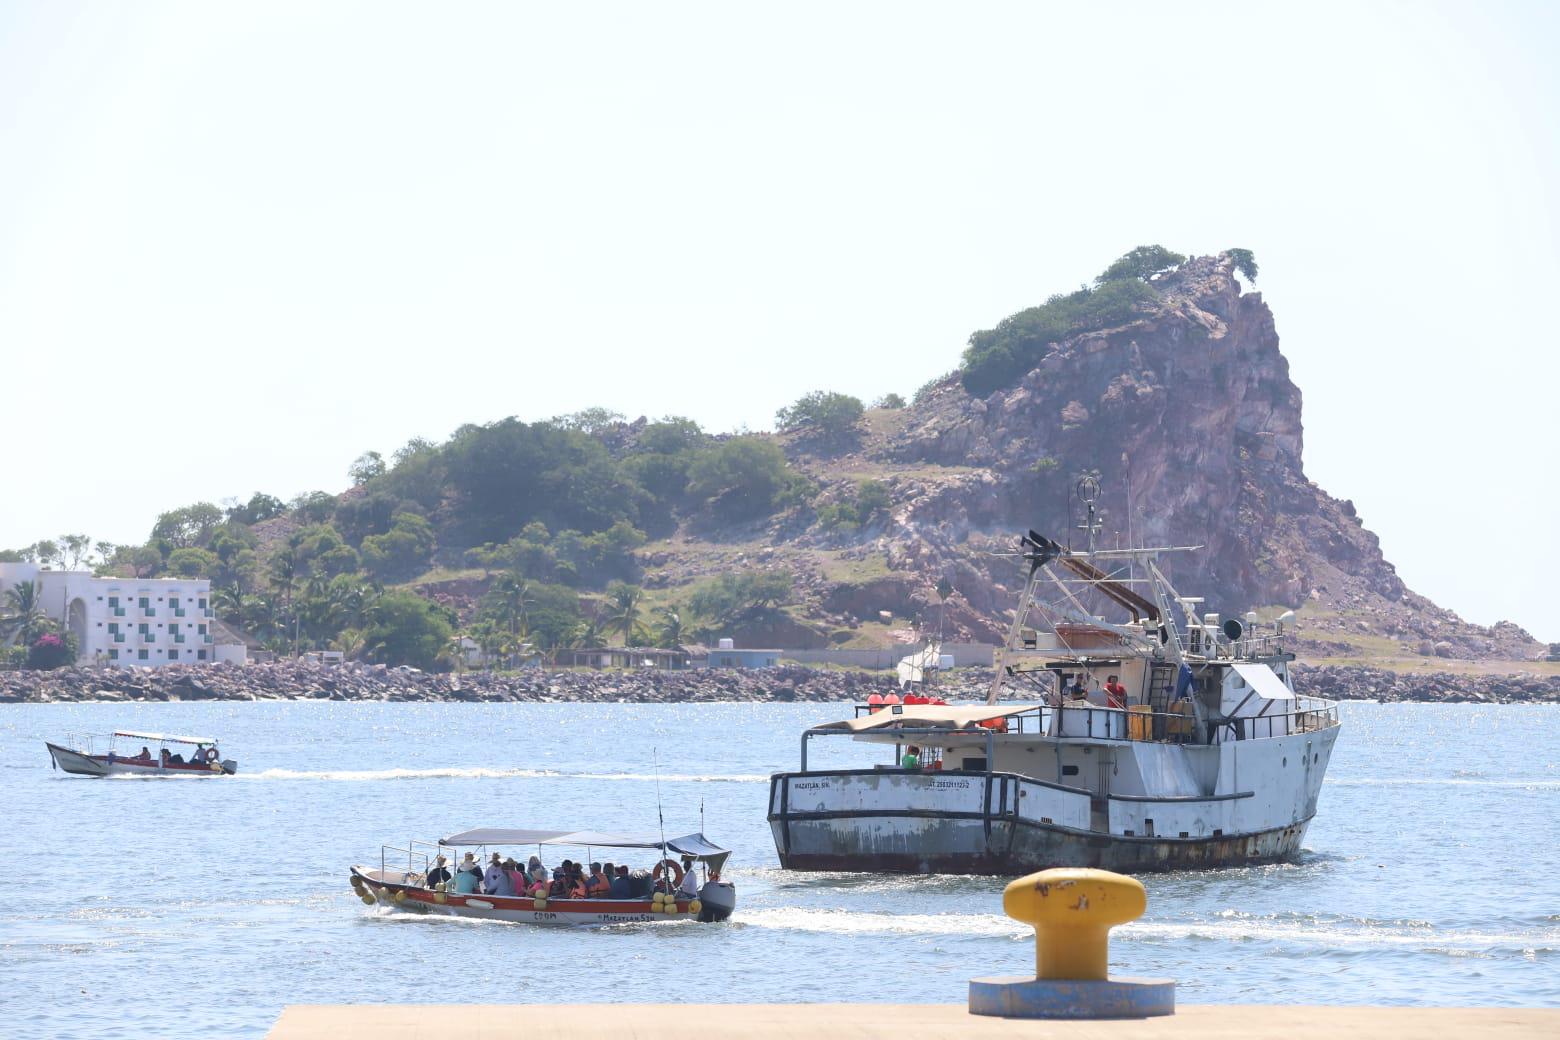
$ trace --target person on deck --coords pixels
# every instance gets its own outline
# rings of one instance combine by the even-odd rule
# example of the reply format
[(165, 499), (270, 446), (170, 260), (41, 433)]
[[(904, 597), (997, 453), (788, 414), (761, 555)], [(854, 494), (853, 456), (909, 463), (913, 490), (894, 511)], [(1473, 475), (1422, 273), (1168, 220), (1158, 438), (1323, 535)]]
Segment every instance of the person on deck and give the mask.
[[(601, 863), (593, 861), (590, 865), (590, 873), (587, 884), (587, 893), (590, 897), (599, 898), (606, 896), (610, 890), (610, 882), (603, 872)], [(609, 873), (611, 865), (609, 863), (608, 867)]]
[(682, 865), (684, 873), (683, 878), (676, 890), (676, 895), (681, 898), (688, 899), (694, 898), (700, 890), (695, 861), (692, 857), (685, 855), (682, 859)]
[(427, 888), (434, 889), (438, 884), (446, 883), (451, 880), (451, 875), (446, 865), (447, 860), (444, 855), (440, 854), (436, 857), (434, 865), (428, 872), (425, 880)]
[(1127, 689), (1120, 683), (1117, 675), (1112, 674), (1108, 676), (1105, 688), (1108, 708), (1125, 709), (1127, 705)]
[(505, 860), (503, 867), (510, 880), (511, 887), (515, 895), (520, 896), (527, 894), (528, 890), (528, 880), (525, 872), (512, 857)]
[(632, 898), (632, 887), (627, 866), (618, 866), (617, 875), (611, 880), (609, 890), (610, 898), (615, 900)]
[(554, 870), (552, 879), (548, 889), (548, 898), (570, 898), (570, 888), (565, 871), (561, 866)]
[(476, 862), (473, 854), (468, 852), (463, 859), (454, 877), (455, 892), (462, 894), (474, 894), (480, 891), (482, 874), (479, 866)]
[(513, 886), (508, 874), (503, 867), (500, 854), (493, 852), (490, 862), (483, 875), (483, 893), (501, 896), (514, 896)]
[(920, 761), (919, 748), (916, 746), (909, 746), (900, 763), (903, 769), (913, 770), (920, 768)]
[(1067, 689), (1067, 693), (1070, 698), (1077, 700), (1087, 700), (1088, 690), (1085, 673), (1079, 673), (1075, 676), (1073, 685)]
[(148, 747), (143, 745), (139, 753), (135, 758), (139, 761), (151, 762), (153, 759)]

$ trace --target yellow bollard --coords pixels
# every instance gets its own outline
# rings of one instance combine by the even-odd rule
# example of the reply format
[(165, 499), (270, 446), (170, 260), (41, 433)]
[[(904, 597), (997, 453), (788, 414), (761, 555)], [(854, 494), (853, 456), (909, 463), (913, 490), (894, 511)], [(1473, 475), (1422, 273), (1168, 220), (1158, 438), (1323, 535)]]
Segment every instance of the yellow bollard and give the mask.
[(1003, 894), (1004, 913), (1033, 926), (1036, 931), (1036, 978), (1045, 979), (1102, 980), (1108, 977), (1108, 929), (1140, 917), (1146, 909), (1146, 890), (1136, 879), (1106, 871), (1086, 868), (1062, 868), (1039, 872), (1009, 883)]
[(1008, 884), (1003, 894), (1003, 909), (1010, 916), (1034, 927), (1036, 935), (1036, 972), (1033, 978), (1013, 976), (976, 978), (970, 981), (968, 1006), (971, 1013), (1011, 1018), (1141, 1018), (1174, 1013), (1174, 981), (1109, 976), (1108, 970), (1108, 929), (1142, 916), (1147, 902), (1145, 887), (1135, 879), (1107, 871), (1087, 868), (1058, 868), (1035, 873)]

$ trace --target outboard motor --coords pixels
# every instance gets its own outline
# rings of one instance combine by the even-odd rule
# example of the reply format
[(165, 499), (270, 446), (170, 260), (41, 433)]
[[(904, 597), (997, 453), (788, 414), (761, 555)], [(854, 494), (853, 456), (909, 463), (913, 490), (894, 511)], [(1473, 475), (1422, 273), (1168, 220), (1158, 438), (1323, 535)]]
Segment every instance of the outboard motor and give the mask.
[(226, 759), (221, 761), (220, 765), (223, 772), (228, 775), (232, 775), (236, 774), (238, 763), (232, 759)]
[(700, 890), (699, 898), (702, 905), (698, 917), (698, 921), (706, 923), (723, 921), (730, 917), (734, 910), (736, 901), (734, 884), (718, 881), (706, 881)]

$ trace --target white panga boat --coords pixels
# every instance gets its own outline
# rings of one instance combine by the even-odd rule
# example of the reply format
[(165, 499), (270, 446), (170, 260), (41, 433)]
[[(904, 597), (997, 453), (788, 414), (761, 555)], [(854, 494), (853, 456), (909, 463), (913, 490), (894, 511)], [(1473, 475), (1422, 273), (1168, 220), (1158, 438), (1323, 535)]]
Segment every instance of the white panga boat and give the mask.
[[(117, 731), (106, 738), (106, 751), (98, 753), (94, 746), (101, 738), (88, 736), (74, 741), (82, 751), (45, 741), (53, 766), (71, 774), (97, 777), (120, 774), (159, 776), (223, 776), (236, 774), (237, 761), (222, 758), (217, 739), (211, 737), (183, 736), (127, 731)], [(121, 750), (127, 745), (135, 750)]]
[[(851, 718), (809, 729), (802, 736), (800, 770), (772, 775), (768, 817), (782, 867), (795, 870), (1017, 874), (1055, 866), (1091, 866), (1126, 872), (1223, 867), (1283, 859), (1297, 853), (1313, 816), (1340, 723), (1335, 702), (1295, 695), (1282, 639), (1291, 613), (1259, 632), (1255, 613), (1242, 620), (1198, 613), (1203, 600), (1180, 595), (1156, 564), (1162, 554), (1190, 549), (1093, 550), (1075, 553), (1031, 531), (1020, 542), (1029, 575), (1004, 646), (995, 653), (995, 677), (985, 705), (860, 704)], [(809, 769), (809, 743), (836, 736), (875, 746), (894, 757), (862, 768)]]
[[(406, 847), (381, 846), (381, 866), (353, 865), (350, 870), (351, 885), (363, 902), (408, 912), (499, 920), (548, 926), (597, 925), (684, 920), (711, 922), (725, 921), (735, 908), (735, 888), (719, 877), (730, 852), (707, 841), (701, 832), (668, 839), (587, 831), (481, 828), (444, 837), (436, 843), (413, 839)], [(457, 891), (456, 880), (428, 882), (429, 869), (437, 869), (443, 850), (476, 850), (474, 860), (485, 867), (490, 849), (515, 849), (518, 862), (526, 863), (527, 851), (559, 847), (583, 850), (587, 863), (619, 850), (654, 851), (660, 856), (653, 872), (641, 871), (629, 878), (631, 891), (626, 898), (570, 898)], [(695, 895), (682, 888), (683, 869), (677, 858), (689, 858), (704, 875)], [(403, 870), (398, 863), (403, 855), (407, 862)]]

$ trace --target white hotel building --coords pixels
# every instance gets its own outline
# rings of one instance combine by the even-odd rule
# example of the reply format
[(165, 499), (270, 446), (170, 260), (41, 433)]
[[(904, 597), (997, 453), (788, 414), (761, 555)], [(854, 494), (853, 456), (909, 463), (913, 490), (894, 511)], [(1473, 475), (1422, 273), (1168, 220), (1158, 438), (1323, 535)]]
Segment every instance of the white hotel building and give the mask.
[(90, 572), (45, 570), (32, 563), (0, 563), (0, 593), (31, 581), (38, 585), (41, 611), (66, 627), (76, 637), (79, 664), (93, 665), (155, 667), (168, 664), (196, 664), (223, 661), (245, 662), (245, 647), (214, 642), (213, 612), (208, 579), (135, 579), (94, 577)]

